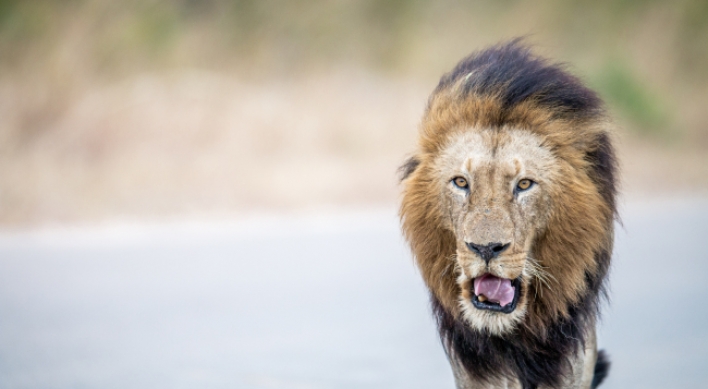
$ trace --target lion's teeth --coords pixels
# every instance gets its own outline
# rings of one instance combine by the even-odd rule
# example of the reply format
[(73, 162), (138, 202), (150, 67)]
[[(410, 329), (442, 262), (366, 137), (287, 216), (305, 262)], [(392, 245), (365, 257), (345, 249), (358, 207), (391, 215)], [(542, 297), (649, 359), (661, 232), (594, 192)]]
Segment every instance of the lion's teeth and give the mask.
[(482, 295), (480, 295), (479, 294), (478, 299), (481, 302), (485, 302), (487, 300), (486, 296)]

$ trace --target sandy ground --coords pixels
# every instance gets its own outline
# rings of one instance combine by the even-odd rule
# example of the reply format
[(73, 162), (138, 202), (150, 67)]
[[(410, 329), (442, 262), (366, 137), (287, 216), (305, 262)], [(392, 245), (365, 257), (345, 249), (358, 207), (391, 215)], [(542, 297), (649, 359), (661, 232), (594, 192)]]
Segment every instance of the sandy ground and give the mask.
[[(67, 228), (54, 227), (0, 232), (0, 387), (9, 388), (311, 388), (453, 388), (452, 378), (429, 314), (426, 293), (400, 235), (394, 210), (387, 208), (378, 210), (254, 215), (234, 221), (197, 221), (174, 223), (113, 223)], [(608, 351), (614, 364), (605, 388), (708, 387), (708, 304), (708, 288), (703, 280), (708, 268), (708, 252), (703, 245), (708, 231), (708, 201), (675, 197), (664, 201), (621, 201), (623, 226), (618, 228), (612, 275), (612, 305), (605, 309), (599, 344)]]

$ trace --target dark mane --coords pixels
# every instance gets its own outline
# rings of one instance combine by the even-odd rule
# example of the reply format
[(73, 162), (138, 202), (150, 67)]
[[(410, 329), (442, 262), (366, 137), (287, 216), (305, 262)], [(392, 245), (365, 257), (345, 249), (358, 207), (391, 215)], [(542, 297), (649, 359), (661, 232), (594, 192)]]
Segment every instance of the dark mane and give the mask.
[[(585, 347), (585, 330), (599, 314), (599, 302), (604, 293), (604, 276), (609, 265), (610, 255), (608, 251), (597, 254), (602, 276), (586, 274), (586, 281), (589, 293), (577, 304), (569, 308), (569, 317), (558, 320), (548, 327), (543, 339), (522, 325), (512, 333), (503, 337), (473, 330), (445, 309), (437, 298), (431, 293), (431, 304), (443, 345), (449, 356), (453, 355), (475, 379), (486, 381), (506, 376), (519, 378), (523, 389), (534, 389), (540, 386), (558, 387), (564, 375), (568, 373), (570, 368), (568, 357), (579, 351), (580, 347)], [(607, 373), (609, 365), (603, 352), (603, 374), (597, 381), (598, 386)]]
[(443, 76), (438, 85), (434, 94), (463, 79), (464, 94), (474, 94), (478, 96), (496, 96), (502, 101), (502, 110), (507, 111), (526, 100), (533, 99), (541, 106), (553, 111), (559, 118), (576, 119), (596, 117), (602, 113), (602, 102), (593, 91), (585, 87), (579, 79), (565, 72), (562, 65), (550, 63), (546, 60), (535, 56), (521, 42), (520, 38), (504, 44), (500, 44), (472, 54), (464, 59), (449, 73)]
[(574, 355), (583, 344), (583, 332), (585, 316), (571, 311), (571, 318), (562, 320), (550, 327), (546, 339), (542, 339), (521, 327), (511, 336), (502, 337), (472, 330), (445, 310), (435, 297), (432, 297), (433, 311), (437, 320), (440, 333), (446, 350), (454, 356), (471, 376), (482, 381), (489, 381), (496, 378), (508, 377), (512, 379), (518, 378), (523, 389), (532, 389), (541, 386), (558, 387), (564, 374), (570, 373), (569, 356)]
[(502, 337), (472, 330), (444, 309), (434, 296), (431, 300), (442, 341), (448, 353), (453, 355), (464, 366), (466, 371), (477, 380), (488, 382), (493, 379), (505, 377), (518, 378), (523, 389), (532, 389), (542, 385), (557, 387), (563, 376), (568, 372), (570, 367), (568, 356), (576, 352), (582, 344), (583, 334), (582, 323), (575, 323), (576, 319), (582, 321), (580, 317), (563, 320), (549, 328), (547, 339), (543, 340), (523, 329), (519, 329), (511, 336)]

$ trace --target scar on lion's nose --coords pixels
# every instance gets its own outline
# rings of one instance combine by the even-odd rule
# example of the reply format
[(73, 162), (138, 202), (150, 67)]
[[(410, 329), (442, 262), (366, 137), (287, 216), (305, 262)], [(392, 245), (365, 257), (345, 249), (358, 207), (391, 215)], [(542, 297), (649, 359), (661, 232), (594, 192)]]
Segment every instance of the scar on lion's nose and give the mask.
[(472, 251), (476, 253), (488, 264), (490, 260), (496, 257), (510, 246), (509, 242), (505, 244), (499, 243), (490, 243), (486, 245), (478, 245), (474, 243), (470, 242), (466, 242), (467, 247)]

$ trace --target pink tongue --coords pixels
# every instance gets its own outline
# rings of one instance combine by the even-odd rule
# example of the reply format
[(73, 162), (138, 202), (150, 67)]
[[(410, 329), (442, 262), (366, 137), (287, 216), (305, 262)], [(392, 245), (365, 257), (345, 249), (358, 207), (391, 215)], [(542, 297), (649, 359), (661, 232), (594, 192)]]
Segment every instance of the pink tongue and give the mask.
[(483, 276), (477, 277), (474, 281), (474, 291), (477, 296), (484, 295), (489, 300), (493, 302), (498, 303), (503, 307), (507, 305), (513, 301), (515, 290), (511, 284), (511, 280), (507, 279), (499, 278), (490, 274), (484, 274)]

